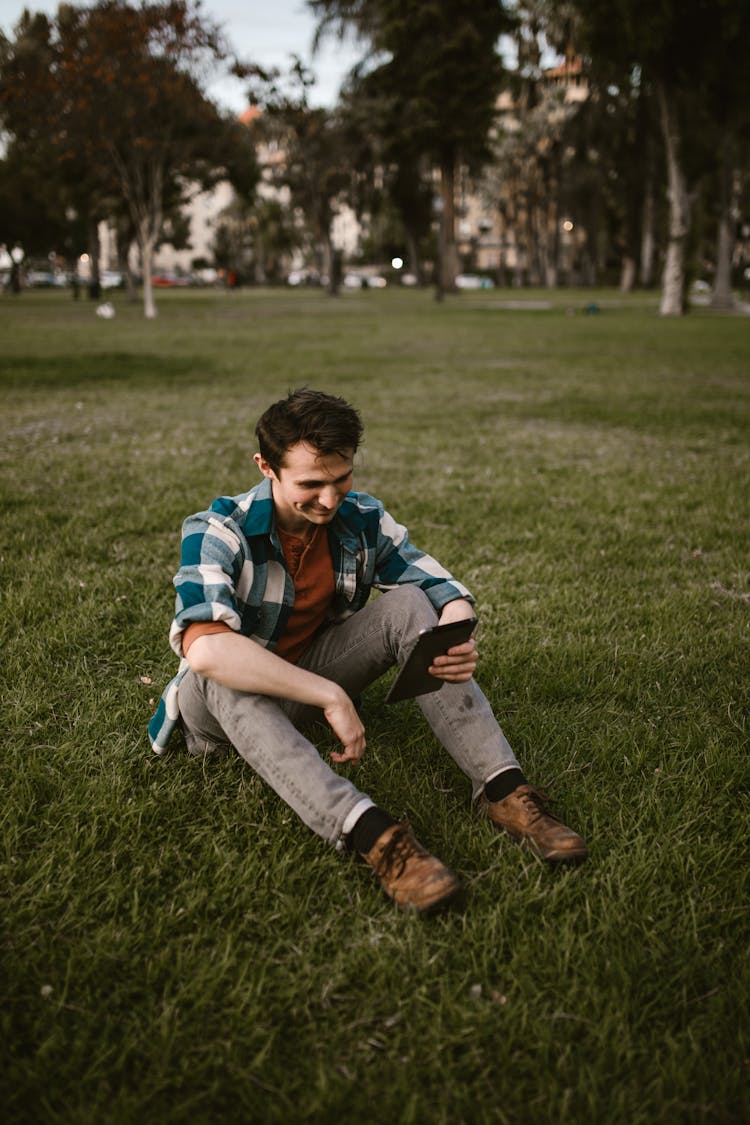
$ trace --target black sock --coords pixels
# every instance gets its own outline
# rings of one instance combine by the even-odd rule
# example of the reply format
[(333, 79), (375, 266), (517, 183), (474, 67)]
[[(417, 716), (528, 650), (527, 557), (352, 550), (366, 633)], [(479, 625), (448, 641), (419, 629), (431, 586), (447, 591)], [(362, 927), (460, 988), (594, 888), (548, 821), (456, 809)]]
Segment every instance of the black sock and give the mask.
[(388, 813), (376, 806), (371, 806), (359, 817), (351, 831), (347, 835), (347, 845), (353, 851), (360, 853), (369, 852), (383, 832), (397, 823)]
[(485, 785), (484, 792), (487, 800), (494, 802), (502, 800), (521, 785), (528, 784), (521, 770), (517, 768), (510, 768), (495, 776)]

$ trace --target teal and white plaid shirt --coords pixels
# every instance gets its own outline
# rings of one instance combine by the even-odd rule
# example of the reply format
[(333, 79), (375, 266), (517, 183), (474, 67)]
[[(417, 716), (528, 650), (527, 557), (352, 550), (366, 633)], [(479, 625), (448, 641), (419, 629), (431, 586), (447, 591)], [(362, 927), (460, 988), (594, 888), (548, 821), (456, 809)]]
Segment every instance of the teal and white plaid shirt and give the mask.
[[(181, 567), (173, 580), (177, 591), (175, 616), (170, 631), (170, 645), (181, 659), (177, 675), (168, 684), (148, 727), (153, 751), (164, 754), (179, 718), (179, 684), (189, 666), (182, 652), (182, 635), (192, 622), (222, 622), (272, 651), (283, 633), (294, 604), (294, 585), (286, 567), (275, 525), (271, 481), (266, 479), (252, 490), (235, 498), (216, 498), (209, 510), (189, 517), (183, 526)], [(349, 492), (328, 528), (335, 580), (335, 590), (331, 620), (341, 620), (365, 606), (373, 587), (383, 591), (403, 583), (413, 583), (423, 589), (437, 611), (455, 598), (472, 598), (468, 591), (431, 557), (411, 545), (406, 529), (394, 521), (378, 500), (364, 493)]]

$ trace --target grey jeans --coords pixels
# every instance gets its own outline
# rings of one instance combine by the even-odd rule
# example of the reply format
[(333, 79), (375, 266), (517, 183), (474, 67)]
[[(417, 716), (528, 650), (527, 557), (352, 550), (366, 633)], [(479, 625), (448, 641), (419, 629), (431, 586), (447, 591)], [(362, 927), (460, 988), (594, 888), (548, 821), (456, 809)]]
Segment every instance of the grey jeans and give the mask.
[[(315, 833), (336, 846), (371, 802), (348, 778), (339, 774), (327, 764), (301, 730), (312, 720), (322, 719), (322, 712), (310, 706), (267, 696), (236, 691), (189, 671), (179, 686), (179, 705), (183, 730), (190, 753), (200, 755), (232, 746)], [(355, 615), (322, 631), (304, 654), (298, 665), (340, 684), (353, 699), (395, 663), (402, 664), (419, 630), (436, 624), (437, 614), (420, 587), (404, 585), (377, 597)], [(440, 690), (416, 699), (433, 733), (470, 780), (475, 798), (489, 779), (518, 764), (483, 693), (474, 680), (459, 684), (443, 683)]]

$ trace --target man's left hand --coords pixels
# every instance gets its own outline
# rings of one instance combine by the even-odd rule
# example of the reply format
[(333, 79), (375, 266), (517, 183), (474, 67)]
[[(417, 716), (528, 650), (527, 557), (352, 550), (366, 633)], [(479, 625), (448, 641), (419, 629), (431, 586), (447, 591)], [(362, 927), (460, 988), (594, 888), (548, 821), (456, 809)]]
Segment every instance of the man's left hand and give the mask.
[[(469, 641), (452, 647), (444, 655), (437, 657), (429, 669), (430, 673), (447, 682), (465, 682), (473, 677), (478, 659), (478, 653), (474, 636)], [(455, 599), (444, 606), (440, 614), (439, 625), (475, 617), (475, 613), (473, 605), (464, 599)]]

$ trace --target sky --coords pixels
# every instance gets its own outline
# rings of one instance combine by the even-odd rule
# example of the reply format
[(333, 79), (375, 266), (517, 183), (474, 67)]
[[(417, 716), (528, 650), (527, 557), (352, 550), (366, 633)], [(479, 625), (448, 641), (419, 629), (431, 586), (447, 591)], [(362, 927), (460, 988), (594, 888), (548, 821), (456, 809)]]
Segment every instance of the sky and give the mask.
[[(203, 13), (223, 26), (225, 34), (238, 55), (266, 67), (288, 69), (291, 54), (297, 54), (316, 75), (316, 83), (310, 94), (310, 103), (318, 105), (334, 105), (342, 79), (362, 54), (362, 49), (350, 39), (341, 43), (330, 34), (313, 57), (312, 46), (317, 21), (303, 0), (202, 0)], [(59, 0), (0, 0), (0, 28), (8, 36), (24, 8), (54, 14)], [(209, 93), (225, 107), (239, 113), (247, 106), (243, 84), (232, 78), (211, 85)]]

